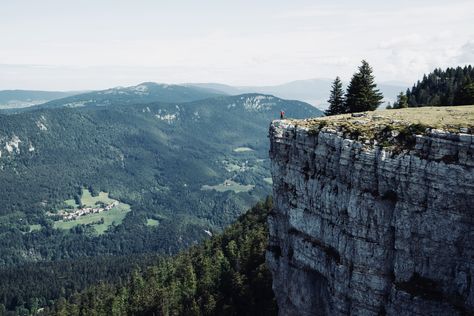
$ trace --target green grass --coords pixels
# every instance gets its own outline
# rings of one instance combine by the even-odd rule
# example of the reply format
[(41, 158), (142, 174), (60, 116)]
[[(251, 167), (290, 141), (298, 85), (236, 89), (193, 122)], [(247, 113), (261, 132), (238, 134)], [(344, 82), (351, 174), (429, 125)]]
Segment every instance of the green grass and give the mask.
[[(75, 220), (69, 221), (62, 221), (62, 220), (54, 222), (54, 228), (61, 229), (70, 229), (81, 224), (84, 225), (90, 224), (96, 231), (99, 235), (104, 233), (112, 224), (119, 225), (121, 224), (127, 213), (131, 210), (128, 204), (121, 203), (110, 211), (106, 211), (99, 213), (90, 214), (82, 216)], [(103, 217), (104, 223), (100, 224), (98, 223)]]
[(432, 129), (439, 129), (453, 133), (463, 133), (474, 134), (474, 106), (452, 106), (450, 107), (429, 107), (411, 108), (392, 110), (380, 110), (361, 113), (355, 115), (347, 114), (300, 120), (286, 120), (300, 128), (305, 128), (308, 134), (315, 136), (321, 131), (326, 131), (337, 132), (347, 138), (359, 141), (368, 146), (372, 146), (376, 145), (397, 152), (401, 150), (410, 150), (415, 146), (416, 140), (415, 135), (428, 135)]
[(256, 186), (252, 185), (243, 185), (238, 183), (231, 180), (226, 180), (224, 183), (216, 185), (211, 186), (209, 185), (203, 185), (201, 189), (202, 190), (214, 190), (218, 192), (233, 191), (236, 193), (245, 192), (247, 192), (251, 190)]
[(309, 128), (309, 131), (317, 132), (324, 127), (333, 128), (343, 126), (349, 130), (353, 129), (368, 134), (372, 131), (383, 126), (391, 125), (394, 128), (403, 128), (408, 126), (421, 125), (430, 128), (442, 129), (453, 132), (459, 132), (462, 127), (469, 128), (472, 134), (474, 127), (474, 105), (468, 106), (432, 107), (411, 108), (392, 110), (381, 110), (366, 112), (364, 116), (360, 117), (353, 117), (349, 114), (338, 115), (311, 119), (299, 120), (288, 120), (297, 125)]
[(234, 172), (241, 171), (242, 167), (236, 163), (232, 161), (224, 160), (221, 162), (224, 164), (225, 168), (228, 172)]
[(78, 205), (77, 205), (74, 199), (68, 199), (70, 200), (65, 200), (64, 202), (68, 207), (73, 208), (77, 208), (80, 206)]
[(90, 191), (88, 189), (84, 189), (82, 195), (81, 199), (81, 203), (87, 207), (94, 207), (98, 201), (106, 204), (110, 204), (116, 200), (110, 198), (108, 193), (104, 192), (100, 192), (98, 196), (94, 197), (92, 196)]
[[(98, 213), (88, 214), (80, 217), (74, 220), (68, 221), (59, 220), (54, 222), (54, 228), (67, 230), (80, 225), (91, 225), (99, 235), (104, 233), (112, 224), (116, 225), (120, 225), (128, 212), (130, 211), (130, 206), (127, 204), (121, 203), (111, 210)], [(100, 192), (99, 195), (94, 197), (88, 189), (84, 187), (81, 198), (81, 204), (86, 207), (96, 207), (98, 203), (109, 204), (117, 201), (109, 197), (109, 193), (105, 192)], [(64, 201), (66, 205), (75, 209), (79, 208), (74, 199)], [(99, 223), (103, 219), (104, 223)], [(37, 225), (31, 225), (32, 227)]]
[(253, 151), (253, 149), (248, 147), (240, 147), (236, 148), (232, 151), (237, 152), (246, 152)]
[(42, 226), (39, 224), (32, 224), (34, 225), (29, 225), (30, 229), (29, 232), (37, 231), (41, 230)]
[(271, 185), (273, 184), (272, 178), (270, 177), (262, 179), (267, 183)]
[(147, 219), (146, 226), (155, 227), (159, 225), (159, 221), (155, 219)]

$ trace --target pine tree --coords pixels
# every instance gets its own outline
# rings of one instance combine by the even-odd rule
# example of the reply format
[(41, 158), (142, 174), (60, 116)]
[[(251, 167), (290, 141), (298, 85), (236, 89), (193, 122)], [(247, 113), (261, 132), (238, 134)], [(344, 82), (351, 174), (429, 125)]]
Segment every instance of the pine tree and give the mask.
[(394, 109), (408, 108), (408, 97), (402, 92), (400, 92), (397, 97), (397, 101), (394, 103), (393, 108)]
[(469, 85), (474, 79), (474, 70), (471, 65), (463, 67), (449, 68), (445, 70), (438, 68), (428, 75), (424, 75), (422, 80), (417, 82), (412, 88), (407, 90), (406, 94), (408, 98), (408, 103), (410, 107), (429, 106), (447, 106), (467, 104), (471, 104), (474, 102), (472, 89), (469, 93)]
[(346, 110), (344, 106), (344, 99), (342, 87), (342, 83), (339, 77), (336, 77), (336, 78), (333, 83), (328, 102), (329, 102), (329, 108), (325, 111), (325, 115), (329, 116), (330, 115), (335, 115), (339, 114), (346, 113)]
[(354, 74), (347, 89), (345, 105), (346, 109), (351, 113), (355, 112), (370, 111), (375, 110), (382, 102), (383, 96), (381, 92), (377, 89), (372, 72), (373, 71), (369, 64), (364, 60), (363, 60), (358, 72)]
[(474, 104), (474, 83), (469, 83), (462, 87), (458, 92), (455, 97), (454, 102), (457, 105), (470, 105)]

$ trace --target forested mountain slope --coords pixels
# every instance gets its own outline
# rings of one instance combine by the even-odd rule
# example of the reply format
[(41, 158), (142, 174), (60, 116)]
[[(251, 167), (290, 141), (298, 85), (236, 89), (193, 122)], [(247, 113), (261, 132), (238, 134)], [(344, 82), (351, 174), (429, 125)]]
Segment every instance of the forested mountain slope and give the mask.
[(67, 300), (60, 298), (54, 306), (43, 310), (44, 314), (67, 315), (233, 315), (277, 315), (277, 310), (271, 285), (271, 277), (265, 263), (265, 250), (267, 246), (268, 233), (266, 222), (268, 214), (272, 208), (272, 200), (268, 197), (265, 202), (256, 205), (222, 233), (199, 245), (172, 258), (164, 259), (142, 271), (136, 271), (129, 276), (129, 280), (121, 285), (113, 285), (103, 284), (91, 287), (81, 293), (75, 294)]
[[(144, 261), (136, 257), (145, 253), (172, 254), (217, 232), (237, 218), (242, 212), (271, 191), (268, 157), (267, 127), (271, 120), (278, 117), (280, 110), (284, 110), (288, 117), (320, 116), (320, 111), (303, 102), (283, 100), (269, 95), (248, 94), (236, 96), (222, 96), (186, 103), (113, 104), (104, 106), (62, 107), (35, 110), (11, 115), (0, 115), (0, 275), (5, 282), (0, 294), (0, 303), (11, 309), (40, 304), (32, 298), (52, 299), (60, 293), (65, 295), (102, 280), (116, 282), (136, 264), (142, 267)], [(55, 282), (46, 287), (48, 276), (54, 276)], [(102, 267), (95, 273), (89, 271), (95, 264)], [(101, 211), (106, 207), (112, 207), (111, 211)]]
[[(252, 94), (237, 96), (225, 96), (182, 104), (119, 105), (115, 106), (47, 109), (0, 117), (0, 265), (9, 266), (27, 262), (54, 260), (100, 255), (118, 255), (147, 252), (172, 253), (207, 236), (208, 232), (220, 228), (229, 223), (245, 209), (270, 192), (267, 152), (267, 127), (271, 119), (276, 117), (282, 108), (291, 117), (318, 116), (318, 110), (303, 102), (282, 100), (271, 96)], [(60, 220), (60, 211), (81, 207), (74, 204), (90, 193), (108, 193), (111, 200), (129, 207), (108, 222), (108, 216), (99, 216), (87, 222), (88, 216), (84, 216), (75, 221)]]

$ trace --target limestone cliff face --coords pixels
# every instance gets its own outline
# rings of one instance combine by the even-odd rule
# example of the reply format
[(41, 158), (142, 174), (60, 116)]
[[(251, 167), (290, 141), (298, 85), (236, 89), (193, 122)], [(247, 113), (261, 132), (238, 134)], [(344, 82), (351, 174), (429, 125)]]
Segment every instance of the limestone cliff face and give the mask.
[(274, 210), (269, 220), (270, 244), (267, 253), (267, 261), (274, 278), (273, 285), (281, 315), (455, 315), (474, 314), (474, 139), (472, 135), (443, 133), (436, 130), (425, 136), (417, 136), (415, 148), (396, 154), (346, 138), (334, 130), (311, 132), (306, 128), (296, 127), (289, 121), (274, 121), (270, 128)]

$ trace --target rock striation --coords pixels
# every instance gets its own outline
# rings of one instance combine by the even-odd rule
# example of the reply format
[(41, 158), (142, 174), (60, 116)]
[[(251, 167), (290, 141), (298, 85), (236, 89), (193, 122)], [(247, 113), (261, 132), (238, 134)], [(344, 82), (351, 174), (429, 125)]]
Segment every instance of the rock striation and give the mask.
[(273, 275), (273, 289), (282, 315), (474, 315), (474, 135), (431, 130), (424, 135), (414, 136), (413, 147), (402, 150), (392, 150), (351, 139), (335, 129), (312, 130), (294, 121), (282, 120), (273, 122), (270, 127), (270, 153), (273, 184), (274, 209), (269, 219), (270, 238), (267, 254), (267, 263)]

